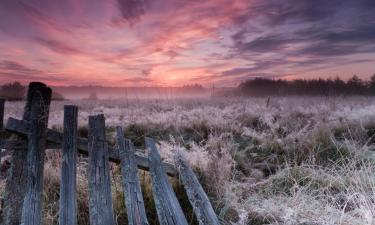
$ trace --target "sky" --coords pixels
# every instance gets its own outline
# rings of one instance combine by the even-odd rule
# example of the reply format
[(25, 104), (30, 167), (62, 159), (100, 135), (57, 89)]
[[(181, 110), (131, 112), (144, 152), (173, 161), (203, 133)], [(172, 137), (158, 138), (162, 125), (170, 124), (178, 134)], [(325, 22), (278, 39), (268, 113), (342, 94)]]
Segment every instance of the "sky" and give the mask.
[(35, 80), (58, 86), (77, 85), (129, 86), (178, 86), (197, 83), (206, 86), (235, 86), (245, 80), (257, 77), (292, 79), (326, 78), (339, 76), (343, 79), (347, 79), (355, 74), (365, 80), (375, 73), (375, 0), (369, 0), (66, 0), (62, 1), (48, 0), (0, 0), (0, 84), (15, 80), (24, 83)]

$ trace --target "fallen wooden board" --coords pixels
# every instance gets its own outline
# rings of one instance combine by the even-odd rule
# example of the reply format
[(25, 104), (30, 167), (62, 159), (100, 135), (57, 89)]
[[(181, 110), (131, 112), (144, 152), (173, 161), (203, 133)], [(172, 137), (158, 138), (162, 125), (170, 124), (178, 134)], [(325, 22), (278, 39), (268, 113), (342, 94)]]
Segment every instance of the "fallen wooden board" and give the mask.
[(145, 140), (147, 148), (149, 152), (150, 169), (150, 173), (152, 181), (152, 187), (155, 205), (159, 220), (160, 225), (189, 225), (186, 219), (173, 189), (168, 179), (164, 169), (161, 165), (161, 158), (156, 148), (154, 140), (146, 137)]
[(183, 156), (179, 154), (175, 155), (175, 159), (180, 176), (180, 178), (185, 188), (189, 200), (192, 205), (198, 221), (200, 225), (220, 225), (220, 223), (205, 192), (202, 187), (196, 176), (188, 164)]
[[(6, 131), (17, 134), (26, 136), (28, 133), (28, 125), (25, 121), (17, 119), (10, 117), (7, 122), (5, 129)], [(48, 128), (47, 135), (47, 142), (48, 140), (47, 146), (48, 148), (48, 143), (62, 144), (62, 133)], [(147, 157), (143, 153), (136, 152), (135, 157), (136, 155), (136, 159), (138, 166), (138, 168), (144, 170), (149, 170), (149, 162)], [(77, 144), (78, 152), (84, 155), (88, 155), (89, 151), (88, 150), (88, 140), (85, 138), (77, 138)], [(111, 162), (120, 163), (120, 158), (118, 149), (113, 148), (108, 146), (109, 155), (109, 159)], [(172, 176), (176, 176), (177, 172), (173, 165), (168, 163), (162, 163), (168, 175)]]

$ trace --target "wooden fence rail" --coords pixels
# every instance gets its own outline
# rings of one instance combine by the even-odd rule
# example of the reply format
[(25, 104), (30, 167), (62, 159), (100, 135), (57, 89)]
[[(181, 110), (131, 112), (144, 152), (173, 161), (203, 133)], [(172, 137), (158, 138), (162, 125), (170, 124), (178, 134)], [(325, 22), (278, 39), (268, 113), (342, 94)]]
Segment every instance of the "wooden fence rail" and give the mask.
[(4, 109), (5, 101), (0, 99), (0, 131), (14, 135), (8, 140), (0, 139), (0, 150), (11, 151), (11, 167), (8, 174), (5, 191), (4, 202), (5, 206), (0, 221), (5, 225), (42, 225), (42, 205), (45, 149), (61, 149), (62, 156), (59, 209), (59, 225), (77, 225), (77, 217), (76, 179), (77, 173), (77, 153), (89, 156), (88, 172), (89, 212), (91, 225), (116, 225), (115, 221), (112, 200), (109, 162), (120, 164), (125, 201), (129, 225), (148, 225), (144, 203), (137, 168), (150, 171), (153, 194), (160, 225), (187, 225), (188, 223), (169, 181), (167, 175), (180, 177), (200, 225), (218, 225), (219, 221), (213, 209), (207, 196), (194, 173), (182, 157), (176, 157), (177, 170), (172, 164), (162, 162), (154, 140), (150, 138), (145, 138), (145, 145), (148, 151), (148, 156), (135, 150), (134, 146), (130, 140), (124, 138), (124, 133), (121, 127), (117, 127), (117, 147), (110, 147), (106, 140), (104, 115), (89, 116), (89, 139), (78, 137), (77, 131), (78, 123), (77, 119), (78, 111), (77, 106), (69, 105), (64, 107), (63, 133), (47, 128), (48, 118), (52, 90), (42, 83), (34, 82), (29, 85), (23, 119), (8, 118), (7, 124), (3, 127)]
[[(5, 130), (9, 132), (18, 134), (22, 136), (28, 135), (28, 123), (24, 121), (13, 118), (9, 118), (5, 127)], [(54, 149), (60, 149), (61, 147), (63, 133), (50, 129), (48, 129), (47, 134), (47, 147)], [(139, 168), (145, 170), (149, 170), (149, 163), (147, 157), (143, 154), (139, 152), (136, 152), (135, 155), (138, 167)], [(77, 137), (77, 148), (79, 153), (85, 155), (89, 154), (88, 146), (88, 142), (87, 138)], [(120, 158), (118, 149), (113, 148), (108, 146), (108, 153), (110, 162), (120, 163)], [(172, 176), (176, 176), (177, 172), (173, 165), (167, 163), (163, 163), (163, 167), (164, 166), (168, 174)], [(17, 143), (20, 145), (23, 143), (19, 142)]]

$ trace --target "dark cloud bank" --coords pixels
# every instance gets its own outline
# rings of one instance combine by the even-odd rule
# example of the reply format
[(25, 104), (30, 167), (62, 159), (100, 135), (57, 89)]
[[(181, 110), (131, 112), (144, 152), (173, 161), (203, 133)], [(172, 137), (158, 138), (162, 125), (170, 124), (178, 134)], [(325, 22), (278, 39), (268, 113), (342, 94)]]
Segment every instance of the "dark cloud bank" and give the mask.
[[(321, 65), (325, 63), (332, 64), (359, 62), (355, 59), (351, 60), (343, 60), (341, 57), (357, 54), (375, 53), (375, 1), (371, 0), (332, 0), (328, 1), (324, 0), (296, 0), (274, 1), (264, 1), (258, 0), (252, 3), (246, 12), (241, 17), (238, 31), (232, 36), (233, 44), (233, 54), (238, 55), (251, 60), (255, 60), (255, 67), (247, 68), (239, 68), (224, 72), (223, 75), (230, 75), (247, 74), (262, 71), (264, 68), (264, 62), (260, 56), (264, 54), (274, 53), (276, 55), (273, 61), (268, 61), (267, 67), (283, 64), (287, 64), (293, 67)], [(289, 56), (298, 57), (304, 57), (304, 60), (297, 63), (289, 60), (284, 59)]]

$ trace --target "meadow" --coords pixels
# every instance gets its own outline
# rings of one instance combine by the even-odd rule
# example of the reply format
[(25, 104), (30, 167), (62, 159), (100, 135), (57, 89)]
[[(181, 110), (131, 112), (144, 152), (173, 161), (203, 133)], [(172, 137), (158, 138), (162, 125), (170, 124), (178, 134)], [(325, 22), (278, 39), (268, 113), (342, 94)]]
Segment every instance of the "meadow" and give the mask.
[[(108, 142), (115, 143), (115, 126), (123, 126), (127, 137), (131, 139), (139, 150), (144, 149), (144, 136), (154, 137), (158, 142), (160, 152), (164, 160), (173, 163), (173, 155), (177, 152), (184, 154), (195, 171), (209, 196), (217, 213), (224, 224), (253, 225), (270, 224), (281, 225), (375, 225), (375, 97), (274, 97), (270, 98), (206, 98), (196, 99), (100, 100), (96, 101), (84, 100), (60, 101), (52, 102), (48, 126), (61, 131), (63, 119), (63, 105), (72, 104), (79, 106), (79, 132), (82, 137), (87, 135), (88, 115), (103, 113), (106, 119)], [(48, 150), (47, 161), (45, 168), (44, 224), (57, 224), (58, 214), (59, 179), (61, 159), (58, 151)], [(88, 161), (80, 157), (78, 173), (78, 188), (79, 224), (88, 224), (87, 188), (86, 167)], [(124, 202), (121, 190), (120, 172), (117, 165), (111, 165), (114, 206), (118, 224), (126, 224)], [(151, 220), (149, 224), (157, 224), (153, 203), (149, 178), (147, 172), (140, 172), (145, 200)], [(12, 117), (21, 118), (24, 102), (6, 102), (5, 118)], [(186, 197), (176, 179), (171, 179), (182, 203), (188, 205)], [(194, 221), (190, 207), (184, 207), (192, 225)], [(3, 173), (0, 189), (3, 195), (5, 176)], [(2, 165), (8, 163), (9, 158), (3, 158)]]

